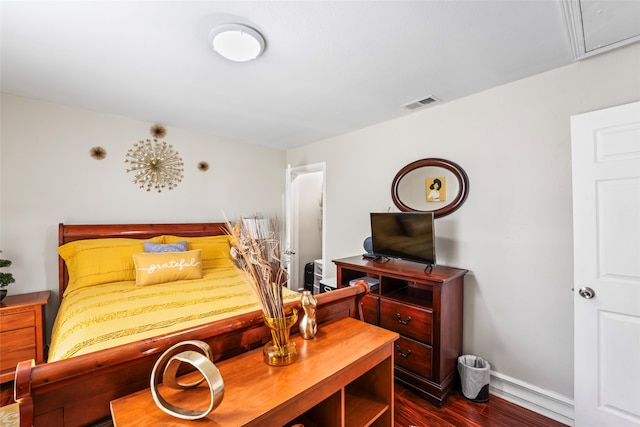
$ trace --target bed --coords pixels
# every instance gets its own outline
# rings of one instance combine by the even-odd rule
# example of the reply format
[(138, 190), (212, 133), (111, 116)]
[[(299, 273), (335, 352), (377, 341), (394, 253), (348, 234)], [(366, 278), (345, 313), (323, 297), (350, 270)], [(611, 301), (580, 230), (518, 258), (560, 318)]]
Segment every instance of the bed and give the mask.
[[(109, 401), (148, 387), (151, 369), (161, 352), (183, 340), (203, 340), (211, 346), (216, 360), (222, 360), (265, 344), (270, 337), (255, 298), (247, 284), (241, 285), (241, 272), (235, 268), (228, 252), (229, 244), (224, 223), (191, 223), (187, 224), (135, 224), (77, 225), (59, 224), (59, 289), (62, 301), (52, 336), (51, 357), (47, 363), (35, 366), (29, 361), (21, 362), (16, 369), (15, 396), (20, 405), (21, 425), (83, 426), (97, 424), (109, 419)], [(188, 241), (188, 250), (201, 255), (202, 279), (171, 278), (167, 283), (154, 278), (150, 286), (139, 283), (140, 275), (131, 277), (130, 266), (122, 263), (131, 262), (131, 253), (139, 253), (144, 241), (160, 246)], [(361, 318), (360, 299), (367, 291), (365, 287), (356, 286), (318, 295), (317, 317), (319, 325), (345, 317)], [(107, 300), (115, 301), (120, 310), (99, 314), (95, 311)], [(291, 292), (285, 295), (285, 305), (301, 310), (298, 294)], [(78, 338), (73, 334), (84, 325), (99, 325), (86, 337)], [(93, 249), (91, 263), (77, 257), (87, 248)], [(68, 320), (63, 315), (72, 313), (85, 315), (79, 320)], [(133, 300), (147, 300), (136, 308), (129, 307)], [(102, 323), (113, 322), (114, 330), (104, 330)], [(144, 321), (134, 325), (135, 310)], [(133, 266), (139, 267), (145, 263), (137, 258)], [(192, 295), (185, 303), (182, 294)]]

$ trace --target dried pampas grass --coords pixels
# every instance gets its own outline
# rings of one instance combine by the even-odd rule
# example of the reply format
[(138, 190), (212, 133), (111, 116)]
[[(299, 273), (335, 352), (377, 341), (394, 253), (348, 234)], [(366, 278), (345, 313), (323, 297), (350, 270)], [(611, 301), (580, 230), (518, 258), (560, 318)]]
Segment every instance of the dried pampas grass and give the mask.
[(283, 288), (287, 283), (289, 274), (282, 263), (279, 242), (278, 224), (277, 220), (254, 217), (242, 219), (233, 225), (227, 220), (228, 231), (232, 239), (232, 254), (240, 267), (245, 273), (248, 281), (259, 299), (264, 315), (270, 318), (285, 318), (283, 298)]

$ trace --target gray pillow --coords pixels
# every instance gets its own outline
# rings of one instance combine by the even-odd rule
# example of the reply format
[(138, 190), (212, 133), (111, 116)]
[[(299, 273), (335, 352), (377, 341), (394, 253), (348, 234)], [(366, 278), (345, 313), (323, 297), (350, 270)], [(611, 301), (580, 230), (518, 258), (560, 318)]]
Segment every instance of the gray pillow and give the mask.
[(144, 242), (144, 251), (148, 253), (153, 253), (176, 252), (180, 252), (187, 251), (187, 241), (181, 241), (167, 244), (162, 244), (150, 242)]

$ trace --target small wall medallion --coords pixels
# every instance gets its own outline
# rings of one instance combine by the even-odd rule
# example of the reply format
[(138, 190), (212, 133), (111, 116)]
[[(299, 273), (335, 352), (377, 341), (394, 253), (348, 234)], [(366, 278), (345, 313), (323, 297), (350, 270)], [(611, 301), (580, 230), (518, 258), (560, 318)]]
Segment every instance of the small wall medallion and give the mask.
[(98, 146), (91, 148), (90, 153), (91, 157), (92, 157), (97, 160), (101, 160), (105, 158), (106, 156), (106, 150), (102, 147)]
[(166, 130), (162, 125), (156, 124), (150, 128), (150, 132), (153, 138), (159, 139), (164, 137), (165, 135), (166, 137)]

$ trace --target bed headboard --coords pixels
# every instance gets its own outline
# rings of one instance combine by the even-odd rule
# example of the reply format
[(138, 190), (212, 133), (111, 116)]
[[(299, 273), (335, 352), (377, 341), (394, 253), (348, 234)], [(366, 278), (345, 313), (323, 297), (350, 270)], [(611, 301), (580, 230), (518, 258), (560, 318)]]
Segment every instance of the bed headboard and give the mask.
[[(227, 234), (226, 223), (218, 222), (216, 223), (186, 223), (164, 224), (89, 224), (77, 225), (60, 223), (58, 233), (58, 246), (72, 241), (88, 239), (105, 238), (125, 238), (148, 239), (160, 235), (173, 235), (183, 237), (197, 237)], [(63, 259), (59, 255), (59, 298), (62, 299), (68, 282), (68, 273)]]

